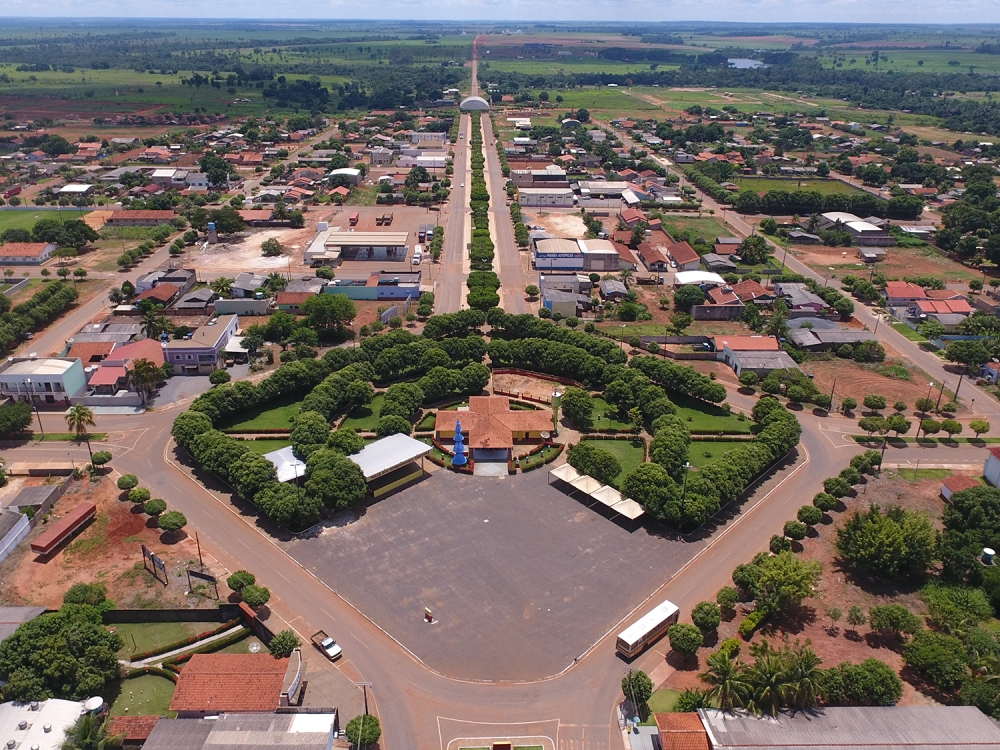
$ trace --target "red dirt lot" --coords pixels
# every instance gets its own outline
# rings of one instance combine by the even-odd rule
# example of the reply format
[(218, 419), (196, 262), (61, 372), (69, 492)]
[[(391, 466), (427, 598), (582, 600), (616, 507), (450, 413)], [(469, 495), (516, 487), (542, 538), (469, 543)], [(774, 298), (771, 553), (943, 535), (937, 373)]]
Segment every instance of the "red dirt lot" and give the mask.
[[(73, 482), (61, 499), (56, 502), (47, 523), (39, 523), (0, 567), (0, 601), (20, 605), (28, 604), (58, 608), (66, 591), (75, 583), (101, 582), (107, 587), (109, 597), (123, 608), (182, 607), (211, 607), (216, 605), (212, 598), (187, 595), (186, 567), (199, 565), (194, 533), (179, 532), (174, 540), (150, 525), (151, 521), (145, 514), (133, 512), (132, 503), (122, 500), (113, 475), (105, 475), (96, 484), (87, 479)], [(83, 501), (97, 504), (97, 516), (82, 531), (47, 558), (39, 557), (30, 550), (30, 542), (52, 524)], [(142, 569), (142, 544), (165, 561), (170, 584), (165, 587)], [(206, 571), (222, 576), (228, 574), (213, 557), (205, 556)], [(220, 585), (220, 596), (227, 596), (224, 587)]]
[[(843, 619), (836, 623), (824, 614), (835, 607), (845, 616), (851, 605), (859, 605), (866, 613), (871, 606), (893, 603), (903, 604), (919, 615), (926, 615), (926, 607), (916, 594), (920, 584), (898, 587), (855, 578), (841, 566), (835, 549), (836, 531), (856, 509), (863, 513), (873, 502), (881, 505), (900, 504), (908, 509), (926, 513), (939, 529), (943, 503), (939, 495), (941, 479), (927, 479), (909, 482), (890, 470), (878, 478), (869, 477), (856, 498), (844, 498), (845, 503), (825, 519), (803, 543), (799, 554), (822, 562), (823, 574), (817, 595), (806, 600), (794, 616), (771, 622), (755, 634), (750, 643), (767, 640), (772, 643), (808, 641), (823, 661), (823, 667), (828, 668), (843, 662), (859, 663), (868, 658), (876, 658), (886, 663), (898, 672), (904, 668), (899, 644), (885, 643), (871, 635), (866, 625), (853, 630)], [(724, 638), (739, 637), (737, 628), (746, 610), (742, 604), (735, 617), (720, 626), (717, 639), (713, 636), (699, 652), (696, 660), (680, 660), (671, 654), (667, 660), (673, 671), (659, 687), (683, 690), (687, 688), (704, 687), (697, 675), (705, 668), (705, 660)], [(935, 702), (932, 696), (921, 691), (922, 686), (910, 684), (904, 676), (904, 693), (899, 705), (928, 705)], [(741, 647), (742, 658), (751, 660), (748, 643)]]

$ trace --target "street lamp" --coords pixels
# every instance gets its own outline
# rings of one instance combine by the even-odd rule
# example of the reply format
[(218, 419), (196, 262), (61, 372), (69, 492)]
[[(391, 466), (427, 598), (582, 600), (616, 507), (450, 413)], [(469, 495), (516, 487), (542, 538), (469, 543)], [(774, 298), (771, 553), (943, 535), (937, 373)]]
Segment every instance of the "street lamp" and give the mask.
[(37, 417), (41, 436), (44, 438), (44, 431), (39, 411), (36, 404), (31, 379), (29, 378), (25, 380), (26, 389), (29, 393), (29, 400)]
[(624, 351), (624, 334), (626, 326), (626, 324), (622, 324), (620, 325), (621, 331), (621, 346)]
[(686, 462), (684, 466), (684, 477), (682, 487), (682, 497), (681, 506), (682, 520), (684, 515), (686, 507), (686, 482), (689, 471), (691, 467), (690, 462)]

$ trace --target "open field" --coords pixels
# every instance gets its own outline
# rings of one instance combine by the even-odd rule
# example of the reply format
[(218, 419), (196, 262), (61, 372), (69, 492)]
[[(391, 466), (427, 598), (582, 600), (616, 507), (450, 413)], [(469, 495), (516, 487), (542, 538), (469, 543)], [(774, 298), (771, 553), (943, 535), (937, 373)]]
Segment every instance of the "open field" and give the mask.
[[(890, 280), (923, 275), (939, 276), (947, 282), (967, 282), (972, 279), (982, 278), (982, 274), (946, 257), (930, 245), (916, 248), (890, 247), (887, 252), (886, 260), (877, 264), (877, 271), (884, 274)], [(849, 274), (868, 277), (871, 267), (857, 260), (855, 248), (840, 248), (821, 246), (795, 247), (793, 253), (804, 263), (825, 276), (835, 275), (839, 278)]]
[(690, 445), (688, 460), (693, 467), (700, 469), (714, 462), (733, 449), (748, 444), (744, 441), (694, 441)]
[[(818, 62), (829, 69), (836, 64), (843, 70), (857, 70), (891, 72), (914, 72), (935, 73), (940, 72), (955, 73), (968, 72), (970, 67), (979, 73), (1000, 73), (1000, 56), (977, 53), (972, 50), (886, 49), (876, 44), (866, 49), (860, 48), (843, 49), (829, 48), (817, 56)], [(880, 60), (876, 69), (870, 62), (870, 55), (875, 48), (880, 50)]]
[(291, 419), (299, 413), (302, 399), (296, 398), (287, 398), (240, 413), (241, 419), (236, 422), (224, 424), (222, 428), (235, 430), (246, 429), (291, 429)]
[(735, 177), (730, 180), (740, 186), (741, 190), (750, 190), (760, 193), (778, 190), (793, 192), (798, 190), (807, 191), (816, 191), (825, 195), (838, 194), (853, 194), (863, 192), (858, 189), (838, 179), (805, 179), (783, 178), (753, 177)]
[(85, 209), (66, 208), (62, 210), (33, 210), (11, 209), (0, 210), (0, 232), (11, 228), (31, 230), (39, 219), (49, 219), (61, 221), (67, 221), (84, 218), (91, 209)]
[(701, 238), (710, 244), (714, 244), (716, 237), (729, 237), (734, 235), (718, 219), (706, 217), (693, 217), (677, 215), (666, 215), (662, 220), (665, 231), (672, 236), (676, 235), (679, 231), (686, 231), (692, 234), (692, 239)]
[(644, 448), (641, 439), (629, 440), (618, 440), (596, 438), (586, 441), (594, 447), (602, 449), (612, 454), (619, 462), (621, 466), (621, 471), (613, 483), (617, 487), (625, 476), (631, 473), (644, 461)]
[[(650, 63), (642, 61), (638, 62), (627, 62), (612, 60), (596, 59), (592, 57), (568, 57), (564, 59), (519, 59), (499, 58), (480, 63), (479, 71), (481, 75), (491, 70), (516, 72), (528, 75), (558, 75), (584, 73), (588, 74), (595, 73), (618, 75), (650, 71)], [(656, 69), (660, 71), (677, 69), (679, 65), (661, 64)]]

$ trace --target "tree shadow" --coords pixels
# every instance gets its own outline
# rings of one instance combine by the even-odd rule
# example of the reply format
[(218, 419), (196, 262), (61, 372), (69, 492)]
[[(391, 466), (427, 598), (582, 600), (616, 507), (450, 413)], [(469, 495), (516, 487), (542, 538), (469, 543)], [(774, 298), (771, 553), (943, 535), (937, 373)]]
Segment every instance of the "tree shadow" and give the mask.
[(904, 643), (902, 639), (894, 634), (884, 633), (876, 631), (872, 631), (865, 634), (864, 639), (869, 646), (874, 649), (886, 649), (901, 654)]
[(807, 605), (801, 605), (784, 613), (770, 622), (766, 623), (762, 629), (769, 634), (780, 631), (789, 634), (799, 634), (809, 625), (813, 624), (818, 620), (815, 608)]
[(699, 668), (699, 661), (696, 655), (692, 655), (682, 654), (676, 651), (671, 651), (666, 658), (668, 664), (678, 671), (697, 671)]
[(183, 529), (174, 532), (168, 531), (163, 531), (160, 536), (160, 542), (165, 545), (175, 545), (190, 537)]
[(956, 705), (958, 701), (958, 697), (952, 692), (946, 691), (928, 682), (922, 673), (909, 666), (904, 666), (900, 673), (900, 677), (920, 693), (943, 705)]

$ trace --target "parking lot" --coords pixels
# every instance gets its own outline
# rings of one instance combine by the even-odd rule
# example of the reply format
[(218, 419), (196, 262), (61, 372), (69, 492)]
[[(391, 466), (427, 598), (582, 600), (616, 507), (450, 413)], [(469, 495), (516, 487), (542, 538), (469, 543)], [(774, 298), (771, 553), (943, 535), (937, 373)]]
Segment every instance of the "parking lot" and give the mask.
[[(461, 678), (497, 680), (533, 680), (560, 672), (616, 624), (701, 548), (701, 543), (687, 544), (652, 534), (643, 527), (631, 532), (548, 483), (546, 470), (500, 479), (469, 477), (439, 470), (417, 485), (372, 505), (359, 517), (340, 517), (316, 536), (283, 543), (290, 554), (438, 672)], [(424, 607), (431, 609), (436, 623), (424, 622)]]

